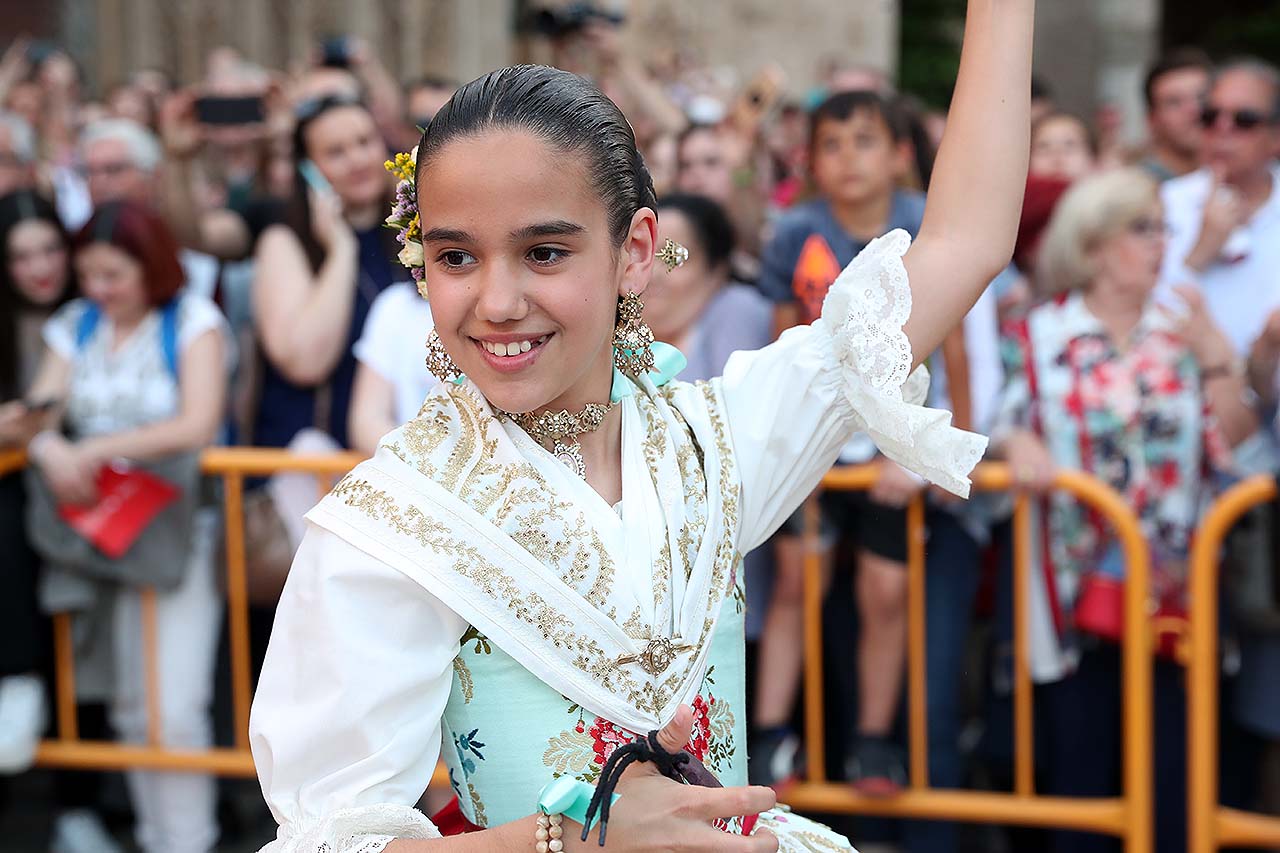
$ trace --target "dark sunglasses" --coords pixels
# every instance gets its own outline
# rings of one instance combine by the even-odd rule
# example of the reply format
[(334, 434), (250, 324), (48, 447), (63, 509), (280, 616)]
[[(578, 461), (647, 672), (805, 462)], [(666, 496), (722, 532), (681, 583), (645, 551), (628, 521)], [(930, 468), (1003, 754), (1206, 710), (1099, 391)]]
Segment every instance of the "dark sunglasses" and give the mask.
[(1219, 117), (1225, 113), (1230, 119), (1234, 128), (1241, 131), (1246, 131), (1254, 129), (1266, 123), (1270, 123), (1271, 117), (1258, 110), (1246, 109), (1231, 111), (1207, 105), (1201, 112), (1200, 120), (1203, 127), (1207, 129), (1216, 126)]

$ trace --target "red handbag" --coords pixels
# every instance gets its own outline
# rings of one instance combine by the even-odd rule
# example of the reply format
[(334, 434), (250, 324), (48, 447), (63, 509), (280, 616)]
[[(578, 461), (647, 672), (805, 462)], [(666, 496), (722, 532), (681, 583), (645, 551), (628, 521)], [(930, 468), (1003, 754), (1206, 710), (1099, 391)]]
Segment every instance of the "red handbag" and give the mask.
[[(1118, 644), (1123, 640), (1125, 587), (1124, 580), (1099, 572), (1093, 572), (1082, 578), (1075, 608), (1075, 623), (1079, 630)], [(1168, 604), (1160, 604), (1150, 618), (1156, 655), (1162, 658), (1186, 664), (1189, 621), (1184, 608)]]

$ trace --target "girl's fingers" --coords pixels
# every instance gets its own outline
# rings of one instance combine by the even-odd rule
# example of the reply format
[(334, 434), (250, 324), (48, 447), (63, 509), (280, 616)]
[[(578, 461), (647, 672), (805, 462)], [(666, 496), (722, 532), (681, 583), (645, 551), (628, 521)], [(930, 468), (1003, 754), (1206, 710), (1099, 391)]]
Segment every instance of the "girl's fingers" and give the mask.
[(758, 814), (774, 807), (777, 802), (776, 794), (771, 788), (760, 786), (746, 786), (722, 788), (707, 788), (690, 786), (686, 794), (683, 809), (685, 816), (695, 820), (709, 822), (718, 818), (723, 819)]

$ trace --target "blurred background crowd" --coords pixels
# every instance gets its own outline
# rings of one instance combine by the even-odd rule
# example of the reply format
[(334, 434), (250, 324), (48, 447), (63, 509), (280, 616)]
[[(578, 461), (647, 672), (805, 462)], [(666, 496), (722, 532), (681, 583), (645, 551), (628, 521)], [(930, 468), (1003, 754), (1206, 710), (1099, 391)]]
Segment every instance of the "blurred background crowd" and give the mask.
[[(218, 444), (371, 453), (384, 433), (413, 416), (433, 381), (422, 362), (431, 313), (398, 263), (394, 233), (383, 226), (393, 189), (383, 161), (410, 147), (465, 73), (525, 58), (589, 74), (631, 119), (658, 192), (660, 233), (689, 247), (692, 259), (645, 292), (646, 321), (689, 357), (684, 380), (717, 376), (731, 351), (755, 348), (818, 316), (827, 287), (866, 244), (893, 229), (918, 230), (954, 72), (963, 2), (862, 3), (807, 44), (775, 29), (771, 3), (635, 3), (358, 3), (326, 19), (321, 3), (243, 4), (243, 38), (206, 46), (200, 10), (183, 4), (80, 3), (97, 17), (24, 9), (0, 27), (0, 448), (27, 451), (27, 469), (0, 482), (0, 834), (21, 849), (66, 853), (256, 849), (272, 826), (252, 785), (195, 774), (30, 770), (34, 747), (50, 726), (50, 613), (74, 611), (81, 737), (145, 739), (140, 588), (156, 584), (163, 741), (191, 749), (231, 741), (220, 506), (190, 460)], [(992, 436), (991, 458), (1009, 461), (1018, 487), (1037, 496), (1031, 576), (1037, 791), (1069, 797), (1116, 794), (1120, 780), (1120, 603), (1125, 563), (1106, 521), (1048, 489), (1057, 469), (1084, 470), (1119, 490), (1140, 520), (1153, 557), (1154, 610), (1176, 628), (1184, 617), (1189, 540), (1211, 499), (1239, 476), (1276, 470), (1280, 348), (1280, 38), (1280, 13), (1269, 3), (1169, 3), (1159, 26), (1160, 3), (1059, 4), (1044, 11), (1049, 65), (1033, 86), (1030, 171), (1014, 260), (929, 362), (932, 404), (953, 410), (956, 423)], [(839, 462), (880, 467), (874, 489), (821, 496), (819, 538), (826, 588), (828, 767), (868, 796), (892, 796), (906, 784), (902, 694), (906, 647), (906, 503), (929, 488), (855, 437)], [(1008, 501), (988, 496), (963, 504), (929, 491), (926, 530), (927, 699), (931, 785), (1007, 790), (1011, 781), (1011, 567)], [(1225, 583), (1221, 793), (1231, 805), (1280, 813), (1280, 577), (1271, 558), (1272, 517), (1260, 514), (1234, 540)], [(797, 513), (748, 563), (751, 778), (780, 788), (801, 773), (803, 515)], [(93, 503), (102, 466), (122, 457), (183, 485), (170, 542), (126, 566), (86, 573), (51, 540), (49, 506)], [(255, 663), (267, 644), (275, 599), (316, 487), (308, 477), (251, 480), (245, 502)], [(1158, 850), (1185, 849), (1185, 696), (1176, 629), (1154, 659)], [(849, 832), (863, 850), (1106, 850), (1113, 842), (1067, 833), (861, 819)], [(698, 9), (739, 29), (736, 53), (701, 51)], [(806, 2), (795, 31), (820, 30), (824, 3)], [(411, 40), (439, 19), (448, 23), (417, 59)], [(382, 15), (394, 20), (375, 32), (341, 25)]]

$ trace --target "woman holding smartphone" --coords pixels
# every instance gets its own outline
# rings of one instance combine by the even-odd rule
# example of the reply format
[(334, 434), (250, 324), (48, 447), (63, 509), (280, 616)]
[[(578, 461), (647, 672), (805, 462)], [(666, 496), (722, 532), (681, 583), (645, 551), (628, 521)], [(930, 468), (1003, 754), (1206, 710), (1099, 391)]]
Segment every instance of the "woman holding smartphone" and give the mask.
[(358, 101), (337, 97), (302, 102), (297, 111), (293, 150), (299, 171), (283, 223), (266, 228), (256, 246), (253, 311), (262, 353), (262, 379), (250, 441), (257, 446), (286, 447), (302, 429), (316, 428), (330, 435), (339, 446), (348, 446), (347, 419), (356, 364), (352, 351), (375, 297), (395, 280), (397, 243), (383, 221), (392, 186), (382, 165), (388, 153), (371, 112)]

